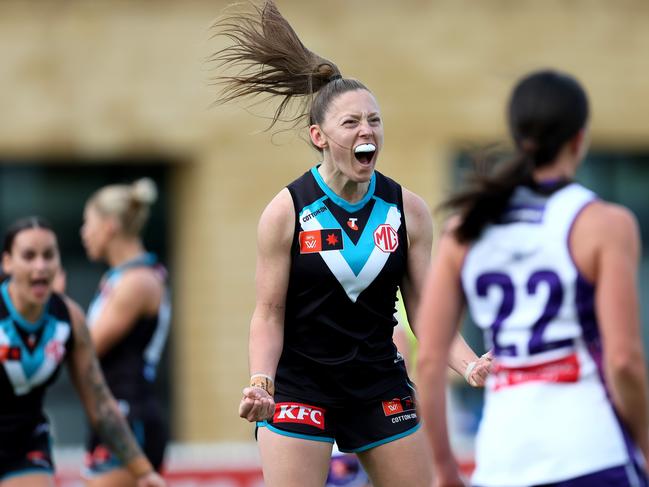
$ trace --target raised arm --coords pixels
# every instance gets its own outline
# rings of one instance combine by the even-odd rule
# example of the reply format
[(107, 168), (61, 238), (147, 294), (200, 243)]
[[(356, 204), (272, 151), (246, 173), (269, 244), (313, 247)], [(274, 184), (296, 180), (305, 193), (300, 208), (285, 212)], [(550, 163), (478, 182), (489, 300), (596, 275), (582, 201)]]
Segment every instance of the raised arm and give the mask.
[(131, 331), (140, 316), (153, 316), (157, 311), (161, 301), (163, 292), (163, 284), (150, 268), (135, 268), (127, 271), (109, 295), (105, 304), (90, 328), (90, 334), (98, 357), (102, 357), (106, 353), (118, 342)]
[(250, 325), (249, 346), (249, 364), (251, 376), (251, 387), (245, 388), (239, 410), (240, 416), (250, 421), (257, 421), (269, 418), (274, 413), (274, 377), (283, 346), (285, 306), (290, 267), (290, 249), (293, 237), (295, 212), (289, 191), (285, 188), (271, 201), (262, 214), (258, 227), (256, 281), (256, 303)]
[(74, 336), (74, 344), (72, 352), (68, 360), (68, 365), (71, 379), (80, 397), (91, 424), (105, 443), (137, 480), (138, 487), (151, 487), (164, 486), (165, 482), (154, 470), (152, 466), (139, 447), (126, 421), (120, 412), (117, 403), (107, 387), (96, 357), (89, 333), (86, 326), (83, 313), (77, 304), (67, 299), (68, 307), (70, 311)]

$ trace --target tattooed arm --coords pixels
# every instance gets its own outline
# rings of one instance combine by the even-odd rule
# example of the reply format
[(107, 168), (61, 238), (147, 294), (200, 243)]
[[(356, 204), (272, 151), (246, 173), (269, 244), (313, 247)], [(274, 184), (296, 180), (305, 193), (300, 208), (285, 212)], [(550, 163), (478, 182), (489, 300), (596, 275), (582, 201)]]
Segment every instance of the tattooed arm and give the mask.
[(116, 401), (107, 387), (96, 356), (85, 321), (83, 313), (77, 304), (68, 299), (67, 303), (71, 318), (74, 337), (74, 345), (68, 361), (70, 376), (74, 385), (78, 392), (90, 421), (92, 425), (104, 442), (123, 463), (128, 470), (138, 481), (138, 487), (156, 487), (166, 485), (161, 477), (157, 474), (137, 443), (126, 421), (120, 412)]

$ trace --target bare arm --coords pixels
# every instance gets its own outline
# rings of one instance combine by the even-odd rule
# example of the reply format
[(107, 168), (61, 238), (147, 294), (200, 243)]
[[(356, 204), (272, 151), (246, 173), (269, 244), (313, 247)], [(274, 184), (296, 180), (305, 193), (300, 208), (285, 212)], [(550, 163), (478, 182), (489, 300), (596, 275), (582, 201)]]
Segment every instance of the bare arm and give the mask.
[[(290, 247), (292, 242), (294, 229), (294, 212), (292, 200), (286, 188), (275, 197), (263, 212), (258, 227), (256, 283), (256, 303), (250, 325), (249, 346), (249, 365), (251, 374), (262, 374), (274, 380), (276, 369), (283, 347), (285, 306), (290, 267)], [(240, 416), (252, 421), (265, 419), (271, 415), (274, 409), (274, 403), (270, 395), (256, 387), (244, 388), (244, 397), (240, 406)]]
[(458, 333), (458, 327), (464, 303), (460, 280), (460, 268), (464, 250), (455, 240), (450, 233), (446, 232), (441, 238), (439, 246), (424, 287), (422, 303), (418, 311), (417, 320), (420, 328), (419, 339), (420, 348), (417, 363), (419, 386), (418, 396), (421, 407), (420, 411), (433, 452), (433, 459), (438, 485), (463, 485), (460, 480), (458, 468), (451, 449), (447, 427), (446, 410), (446, 395), (447, 365), (450, 361), (450, 351)]
[(432, 218), (425, 202), (418, 196), (403, 187), (403, 202), (408, 234), (408, 262), (407, 272), (401, 283), (401, 292), (409, 323), (414, 333), (418, 335), (418, 325), (416, 321), (416, 314), (430, 261), (433, 236)]
[(141, 316), (150, 316), (156, 313), (162, 299), (163, 289), (162, 283), (150, 268), (135, 268), (127, 271), (108, 297), (99, 315), (93, 323), (90, 329), (90, 334), (98, 357), (102, 357), (106, 353), (117, 343), (128, 334)]
[(68, 361), (68, 365), (71, 379), (78, 392), (91, 424), (112, 452), (119, 458), (134, 477), (138, 479), (138, 486), (153, 486), (164, 485), (164, 481), (153, 470), (152, 466), (139, 447), (105, 382), (84, 320), (84, 315), (76, 303), (66, 300), (71, 315), (74, 338), (74, 347)]
[[(423, 200), (410, 191), (403, 189), (404, 208), (406, 215), (409, 241), (408, 254), (408, 272), (401, 286), (405, 306), (411, 327), (416, 335), (418, 331), (416, 321), (411, 318), (416, 316), (427, 273), (429, 269), (432, 241), (432, 221), (428, 208)], [(483, 385), (489, 370), (490, 362), (490, 357), (481, 358), (477, 356), (458, 331), (455, 337), (449, 357), (448, 365), (463, 377), (470, 363), (475, 363), (467, 380), (472, 386)]]
[(636, 443), (644, 453), (645, 458), (649, 459), (649, 427), (646, 366), (641, 333), (637, 287), (637, 272), (640, 256), (640, 237), (635, 217), (625, 208), (604, 203), (596, 203), (587, 208), (575, 226), (574, 242), (578, 251), (582, 242), (595, 239), (595, 264), (590, 273), (594, 274), (596, 286), (595, 303), (604, 353), (604, 367), (615, 407)]

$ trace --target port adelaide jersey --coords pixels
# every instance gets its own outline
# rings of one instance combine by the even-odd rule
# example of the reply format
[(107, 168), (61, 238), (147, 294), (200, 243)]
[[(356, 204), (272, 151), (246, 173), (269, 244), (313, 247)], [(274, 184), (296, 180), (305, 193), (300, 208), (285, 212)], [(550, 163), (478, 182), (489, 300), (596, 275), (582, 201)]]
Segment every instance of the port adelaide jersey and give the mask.
[(327, 185), (315, 167), (288, 186), (295, 208), (296, 222), (291, 252), (291, 266), (286, 305), (284, 347), (276, 378), (278, 390), (335, 400), (346, 400), (352, 395), (370, 396), (380, 394), (405, 378), (403, 363), (392, 342), (397, 287), (406, 271), (407, 243), (401, 187), (392, 180), (375, 171), (365, 196), (358, 203), (349, 203), (334, 193)]
[(36, 425), (45, 421), (43, 413), (43, 400), (46, 389), (56, 378), (63, 362), (72, 349), (73, 337), (71, 321), (67, 306), (59, 294), (52, 295), (42, 315), (37, 322), (27, 321), (13, 305), (8, 290), (8, 280), (0, 285), (0, 398), (0, 456), (10, 448), (20, 448), (21, 442), (30, 435)]

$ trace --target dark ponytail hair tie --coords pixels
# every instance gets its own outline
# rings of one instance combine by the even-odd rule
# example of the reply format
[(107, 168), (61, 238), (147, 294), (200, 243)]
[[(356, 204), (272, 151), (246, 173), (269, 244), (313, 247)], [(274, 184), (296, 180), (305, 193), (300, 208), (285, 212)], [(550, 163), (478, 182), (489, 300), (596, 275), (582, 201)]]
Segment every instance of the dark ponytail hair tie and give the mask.
[(342, 79), (342, 75), (340, 74), (335, 74), (331, 76), (328, 81), (331, 82), (340, 79)]

